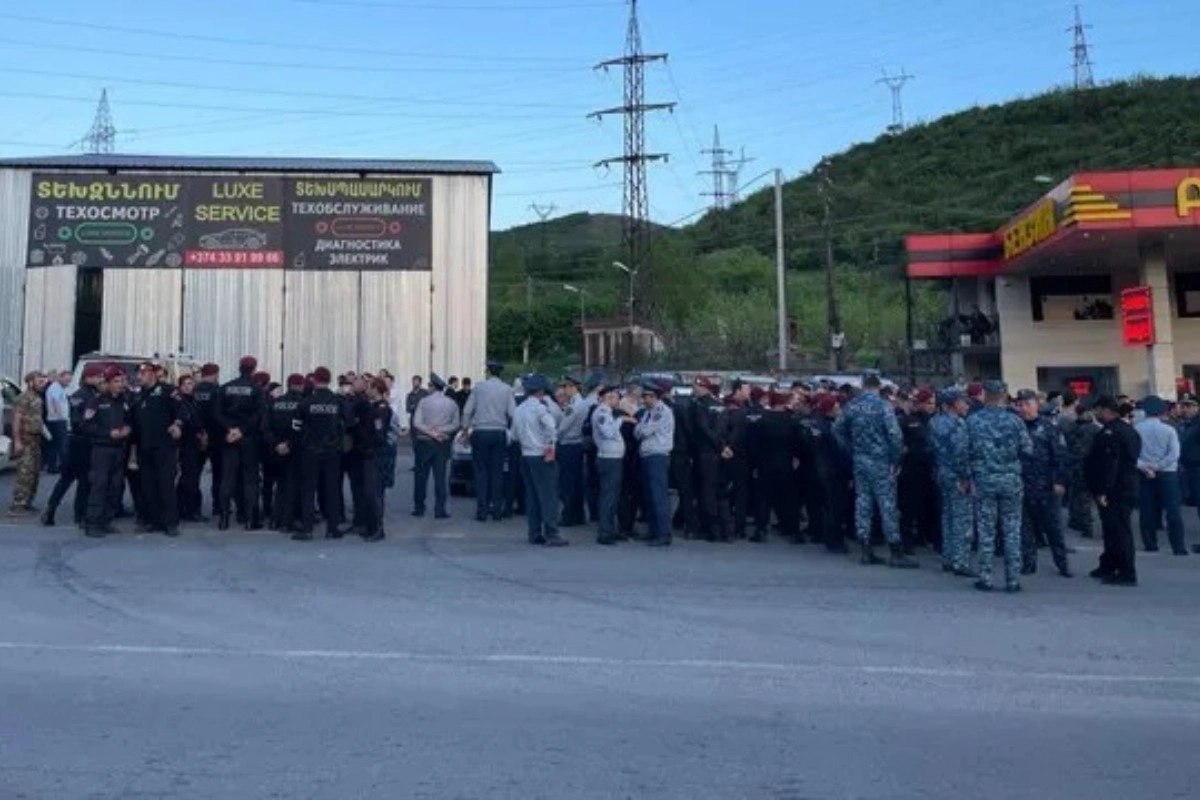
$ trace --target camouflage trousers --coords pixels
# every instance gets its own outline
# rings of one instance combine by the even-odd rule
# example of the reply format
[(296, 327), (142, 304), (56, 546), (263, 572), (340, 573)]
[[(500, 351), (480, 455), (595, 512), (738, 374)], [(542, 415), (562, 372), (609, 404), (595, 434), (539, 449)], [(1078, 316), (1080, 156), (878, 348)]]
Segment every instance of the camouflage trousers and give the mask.
[(1081, 466), (1071, 470), (1067, 487), (1068, 495), (1068, 527), (1089, 538), (1094, 535), (1093, 508), (1093, 502), (1085, 483)]
[(961, 492), (957, 481), (938, 480), (938, 486), (941, 498), (941, 523), (943, 564), (952, 568), (969, 569), (970, 539), (973, 517), (970, 498)]
[(857, 539), (861, 542), (870, 542), (874, 511), (878, 510), (885, 538), (889, 544), (900, 544), (896, 491), (897, 487), (896, 477), (890, 466), (881, 464), (872, 464), (868, 466), (861, 466), (855, 462), (853, 473), (855, 497), (855, 526)]
[(23, 448), (16, 461), (16, 468), (10, 510), (19, 511), (30, 508), (37, 493), (42, 463), (42, 442), (41, 437), (27, 439), (23, 444)]
[(1023, 491), (1022, 486), (981, 486), (977, 484), (975, 488), (978, 538), (979, 574), (981, 582), (991, 585), (995, 556), (995, 538), (998, 526), (1003, 536), (1006, 583), (1010, 586), (1018, 584), (1021, 566), (1021, 538)]

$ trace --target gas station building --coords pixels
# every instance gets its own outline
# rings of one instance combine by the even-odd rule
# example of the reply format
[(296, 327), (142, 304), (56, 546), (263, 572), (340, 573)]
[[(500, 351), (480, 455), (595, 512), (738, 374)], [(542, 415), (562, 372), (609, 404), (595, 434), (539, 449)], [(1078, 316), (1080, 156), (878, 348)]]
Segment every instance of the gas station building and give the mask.
[(967, 377), (1001, 377), (1013, 389), (1060, 390), (1068, 386), (1091, 393), (1157, 394), (1171, 399), (1187, 379), (1193, 389), (1200, 384), (1200, 169), (1181, 169), (1083, 173), (1070, 177), (995, 233), (914, 234), (906, 239), (909, 278), (951, 280), (956, 307), (977, 307), (999, 325), (998, 358), (965, 362)]

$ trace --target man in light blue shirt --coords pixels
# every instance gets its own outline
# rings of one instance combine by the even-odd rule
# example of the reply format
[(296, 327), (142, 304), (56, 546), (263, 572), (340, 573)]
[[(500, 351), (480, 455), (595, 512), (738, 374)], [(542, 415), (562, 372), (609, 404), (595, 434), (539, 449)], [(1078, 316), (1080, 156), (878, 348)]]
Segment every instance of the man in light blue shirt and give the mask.
[(512, 435), (521, 448), (521, 466), (525, 492), (527, 531), (529, 544), (561, 547), (570, 543), (558, 535), (559, 503), (557, 492), (558, 466), (556, 451), (558, 430), (557, 418), (552, 409), (553, 401), (546, 396), (551, 386), (543, 376), (534, 373), (523, 380), (526, 399), (517, 407), (512, 424)]
[(671, 542), (669, 484), (669, 470), (670, 454), (673, 446), (675, 422), (673, 413), (670, 408), (661, 398), (670, 391), (669, 387), (647, 380), (643, 385), (643, 395), (647, 412), (636, 425), (634, 432), (635, 437), (640, 443), (640, 461), (639, 466), (646, 501), (649, 511), (650, 530), (647, 545), (656, 547), (669, 546)]
[(1187, 556), (1181, 515), (1182, 491), (1178, 471), (1180, 444), (1178, 432), (1163, 419), (1168, 413), (1167, 403), (1156, 395), (1144, 399), (1141, 404), (1145, 418), (1135, 426), (1141, 442), (1141, 451), (1137, 465), (1141, 474), (1140, 489), (1139, 525), (1144, 547), (1147, 552), (1158, 552), (1158, 531), (1164, 513), (1167, 521), (1168, 536), (1174, 555)]
[(46, 470), (49, 474), (58, 474), (68, 455), (67, 449), (69, 410), (68, 398), (66, 389), (72, 378), (72, 372), (62, 372), (57, 374), (52, 374), (46, 389), (45, 399), (46, 403), (46, 427), (52, 438), (45, 450), (46, 454), (45, 460)]
[(597, 520), (598, 525), (597, 542), (603, 545), (612, 545), (618, 542), (618, 506), (622, 487), (625, 446), (622, 425), (634, 421), (632, 417), (618, 410), (619, 395), (617, 385), (600, 387), (598, 404), (592, 416), (592, 437), (595, 444), (596, 456), (594, 463), (599, 485)]
[(463, 429), (470, 442), (472, 454), (474, 483), (477, 503), (476, 519), (482, 523), (490, 517), (497, 522), (501, 519), (502, 509), (504, 462), (507, 451), (507, 431), (515, 413), (515, 399), (513, 389), (500, 379), (504, 366), (495, 360), (486, 363), (487, 378), (473, 389), (463, 410)]

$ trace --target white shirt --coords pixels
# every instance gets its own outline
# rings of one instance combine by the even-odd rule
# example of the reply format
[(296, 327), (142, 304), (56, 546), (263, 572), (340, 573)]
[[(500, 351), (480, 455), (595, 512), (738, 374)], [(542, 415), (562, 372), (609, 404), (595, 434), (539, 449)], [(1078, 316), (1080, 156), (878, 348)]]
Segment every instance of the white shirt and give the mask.
[(57, 381), (53, 381), (47, 387), (45, 396), (47, 409), (47, 422), (66, 422), (69, 418), (69, 404), (65, 388)]

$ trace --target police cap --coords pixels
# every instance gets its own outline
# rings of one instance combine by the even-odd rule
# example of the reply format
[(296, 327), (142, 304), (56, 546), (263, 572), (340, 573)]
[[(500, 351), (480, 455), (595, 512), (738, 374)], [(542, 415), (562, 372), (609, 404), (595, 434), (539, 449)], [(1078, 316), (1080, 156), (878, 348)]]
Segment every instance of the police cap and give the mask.
[(1006, 382), (999, 380), (990, 380), (983, 383), (982, 388), (983, 392), (992, 395), (1007, 394), (1008, 388)]
[(549, 382), (541, 373), (532, 373), (521, 379), (522, 387), (525, 392), (531, 394), (538, 392), (545, 392), (549, 391)]
[(1190, 405), (1195, 406), (1200, 405), (1200, 400), (1197, 399), (1196, 395), (1188, 393), (1181, 396), (1179, 402), (1182, 405)]
[(951, 387), (941, 390), (938, 394), (938, 403), (943, 406), (947, 406), (952, 405), (962, 399), (965, 395), (959, 389)]
[(1017, 392), (1016, 397), (1016, 401), (1023, 402), (1031, 400), (1037, 401), (1038, 397), (1036, 392), (1030, 389), (1022, 389)]
[(437, 391), (441, 391), (445, 389), (447, 384), (437, 373), (430, 373), (429, 380), (430, 385)]

